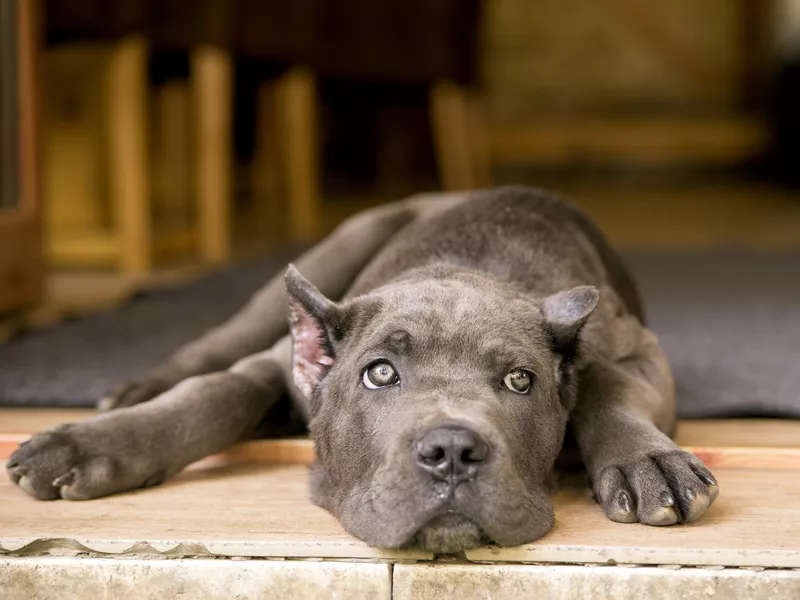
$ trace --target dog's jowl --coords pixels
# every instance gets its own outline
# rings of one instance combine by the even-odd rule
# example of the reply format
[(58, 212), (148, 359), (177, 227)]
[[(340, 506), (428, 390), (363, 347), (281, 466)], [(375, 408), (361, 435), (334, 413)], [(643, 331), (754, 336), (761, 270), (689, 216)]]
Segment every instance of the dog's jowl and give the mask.
[(157, 484), (195, 460), (253, 436), (283, 430), (300, 420), (308, 427), (317, 451), (310, 480), (312, 500), (335, 515), (349, 532), (374, 546), (390, 548), (420, 546), (436, 552), (456, 552), (482, 544), (515, 545), (535, 540), (548, 532), (555, 522), (547, 484), (568, 432), (579, 450), (599, 504), (611, 520), (669, 526), (699, 518), (719, 494), (716, 480), (697, 458), (681, 450), (668, 438), (674, 424), (674, 388), (669, 366), (654, 334), (648, 330), (634, 283), (599, 231), (576, 209), (552, 195), (532, 188), (510, 187), (467, 193), (418, 196), (356, 215), (263, 288), (234, 318), (183, 348), (142, 381), (130, 383), (100, 402), (105, 411), (94, 418), (39, 433), (9, 459), (8, 474), (24, 490), (38, 499), (86, 499)]

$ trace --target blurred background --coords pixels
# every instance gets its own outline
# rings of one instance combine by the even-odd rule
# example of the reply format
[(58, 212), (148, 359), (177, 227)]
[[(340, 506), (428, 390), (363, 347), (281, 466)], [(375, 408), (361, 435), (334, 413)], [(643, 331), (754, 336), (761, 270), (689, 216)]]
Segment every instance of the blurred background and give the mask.
[[(259, 256), (286, 255), (324, 235), (354, 211), (421, 191), (465, 189), (510, 183), (538, 185), (561, 192), (586, 209), (626, 254), (644, 251), (691, 252), (734, 247), (780, 252), (800, 245), (800, 0), (452, 0), (4, 0), (0, 5), (1, 152), (0, 239), (0, 338), (110, 306), (163, 284), (175, 285)], [(649, 262), (640, 271), (654, 273)]]
[[(676, 0), (667, 4), (648, 0), (351, 0), (298, 0), (292, 3), (252, 0), (47, 0), (33, 3), (3, 2), (3, 87), (7, 118), (28, 75), (13, 42), (29, 44), (32, 53), (31, 123), (37, 128), (37, 162), (23, 175), (35, 179), (36, 217), (42, 225), (40, 239), (13, 244), (43, 255), (39, 263), (26, 259), (33, 278), (66, 272), (95, 273), (96, 295), (118, 295), (178, 266), (212, 266), (318, 238), (355, 210), (420, 191), (524, 183), (554, 188), (587, 208), (619, 245), (789, 244), (800, 238), (800, 218), (794, 188), (800, 180), (800, 3), (796, 0)], [(41, 292), (11, 295), (5, 267), (1, 308), (30, 305)], [(3, 181), (18, 167), (6, 134)], [(2, 207), (9, 213), (20, 199), (6, 189)], [(40, 289), (58, 294), (58, 278), (49, 278)], [(81, 277), (80, 295), (90, 294)]]

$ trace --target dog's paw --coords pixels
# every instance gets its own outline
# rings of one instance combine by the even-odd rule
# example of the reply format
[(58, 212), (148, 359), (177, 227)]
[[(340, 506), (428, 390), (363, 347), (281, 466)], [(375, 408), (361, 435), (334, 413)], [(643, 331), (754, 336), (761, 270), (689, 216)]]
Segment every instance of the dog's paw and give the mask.
[(646, 455), (608, 467), (601, 472), (593, 484), (595, 496), (611, 520), (624, 523), (637, 522), (651, 525), (660, 526), (691, 522), (697, 519), (712, 505), (719, 493), (719, 484), (703, 463), (692, 454), (677, 449), (673, 451)]
[(97, 408), (102, 411), (106, 411), (133, 406), (150, 400), (168, 390), (170, 386), (160, 381), (144, 379), (144, 380), (125, 384), (99, 400), (97, 404)]
[(110, 457), (93, 453), (75, 432), (75, 425), (65, 425), (38, 434), (22, 444), (11, 456), (6, 467), (10, 479), (23, 490), (35, 498), (42, 500), (51, 500), (62, 498), (73, 500), (89, 499), (115, 492), (114, 483), (115, 463)]

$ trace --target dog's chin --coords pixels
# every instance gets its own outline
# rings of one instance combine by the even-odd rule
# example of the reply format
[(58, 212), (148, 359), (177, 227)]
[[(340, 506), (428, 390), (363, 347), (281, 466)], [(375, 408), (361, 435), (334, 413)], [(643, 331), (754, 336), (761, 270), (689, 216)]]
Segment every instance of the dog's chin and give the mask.
[(472, 521), (460, 514), (451, 512), (436, 517), (423, 526), (416, 534), (414, 540), (418, 546), (431, 552), (448, 554), (457, 553), (490, 543), (490, 541), (483, 531)]

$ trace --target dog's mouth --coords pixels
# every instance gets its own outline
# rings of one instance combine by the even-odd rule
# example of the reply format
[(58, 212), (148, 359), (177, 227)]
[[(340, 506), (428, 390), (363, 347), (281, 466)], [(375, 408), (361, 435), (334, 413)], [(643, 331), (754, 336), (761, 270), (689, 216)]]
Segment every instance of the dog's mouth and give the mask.
[(414, 543), (422, 548), (435, 553), (451, 554), (492, 543), (491, 541), (482, 529), (470, 519), (459, 513), (451, 510), (443, 514), (436, 516), (418, 530), (414, 537)]
[(552, 506), (543, 487), (528, 486), (512, 472), (496, 470), (486, 475), (452, 487), (441, 481), (438, 485), (414, 476), (409, 477), (395, 468), (383, 467), (364, 483), (351, 489), (337, 499), (332, 488), (324, 489), (325, 482), (319, 475), (322, 471), (312, 471), (312, 499), (339, 519), (349, 533), (375, 547), (388, 548), (422, 549), (438, 554), (458, 554), (466, 550), (483, 546), (515, 546), (538, 539), (550, 530), (554, 522)]

